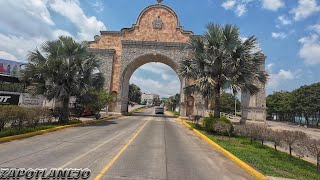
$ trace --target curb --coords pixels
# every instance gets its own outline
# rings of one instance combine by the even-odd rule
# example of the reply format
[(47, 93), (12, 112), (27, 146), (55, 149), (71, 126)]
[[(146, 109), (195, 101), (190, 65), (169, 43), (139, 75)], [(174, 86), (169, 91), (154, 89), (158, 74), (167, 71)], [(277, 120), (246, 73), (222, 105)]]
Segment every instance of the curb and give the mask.
[(251, 175), (256, 179), (261, 180), (266, 180), (270, 179), (268, 178), (264, 175), (243, 161), (216, 143), (199, 131), (190, 126), (190, 125), (180, 118), (176, 118), (180, 121), (186, 126), (191, 129), (194, 133), (204, 140), (216, 149), (227, 157)]
[(102, 122), (113, 119), (118, 118), (123, 116), (121, 115), (118, 115), (114, 116), (103, 118), (99, 120), (92, 120), (87, 122), (83, 122), (81, 123), (68, 125), (60, 126), (48, 129), (42, 130), (37, 131), (23, 134), (16, 135), (0, 138), (0, 143), (6, 142), (18, 139), (26, 138), (34, 136), (43, 134), (60, 130), (68, 128), (75, 127), (87, 124), (97, 123)]

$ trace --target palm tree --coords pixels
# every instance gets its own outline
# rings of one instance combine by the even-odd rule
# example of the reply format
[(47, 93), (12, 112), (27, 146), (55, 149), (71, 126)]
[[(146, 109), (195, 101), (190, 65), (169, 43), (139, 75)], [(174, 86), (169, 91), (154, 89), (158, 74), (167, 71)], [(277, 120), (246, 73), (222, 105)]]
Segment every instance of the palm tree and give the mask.
[(98, 71), (99, 61), (94, 55), (88, 52), (86, 43), (78, 43), (71, 37), (60, 36), (57, 40), (44, 42), (39, 51), (39, 49), (29, 52), (28, 57), (28, 63), (23, 73), (23, 80), (30, 83), (31, 85), (29, 89), (34, 94), (42, 94), (49, 100), (56, 99), (62, 103), (62, 116), (60, 116), (60, 121), (68, 121), (69, 117), (69, 100), (71, 96), (79, 97), (87, 93), (90, 88), (102, 89), (104, 81), (102, 74)]
[(202, 36), (196, 36), (191, 39), (190, 45), (193, 50), (193, 56), (182, 61), (180, 65), (179, 74), (186, 78), (193, 79), (195, 84), (185, 87), (186, 94), (195, 92), (200, 93), (205, 100), (207, 106), (210, 110), (214, 110), (214, 117), (220, 117), (220, 95), (221, 89), (230, 89), (235, 93), (242, 91), (248, 92), (252, 95), (259, 92), (259, 86), (257, 86), (257, 82), (264, 84), (266, 83), (268, 75), (261, 68), (264, 62), (264, 56), (262, 52), (258, 47), (257, 37), (252, 36), (244, 40), (240, 36), (239, 28), (234, 25), (228, 25), (222, 26), (214, 24), (209, 24), (207, 27), (207, 32)]

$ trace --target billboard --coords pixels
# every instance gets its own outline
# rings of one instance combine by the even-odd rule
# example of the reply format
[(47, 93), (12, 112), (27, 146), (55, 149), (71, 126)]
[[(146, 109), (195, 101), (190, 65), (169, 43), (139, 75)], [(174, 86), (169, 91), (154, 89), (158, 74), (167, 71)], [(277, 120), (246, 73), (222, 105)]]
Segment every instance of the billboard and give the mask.
[(19, 103), (19, 101), (20, 95), (15, 93), (0, 93), (0, 105), (18, 105)]
[(25, 64), (21, 62), (12, 61), (8, 60), (0, 59), (0, 75), (17, 76), (19, 76), (20, 68), (21, 70), (21, 65)]

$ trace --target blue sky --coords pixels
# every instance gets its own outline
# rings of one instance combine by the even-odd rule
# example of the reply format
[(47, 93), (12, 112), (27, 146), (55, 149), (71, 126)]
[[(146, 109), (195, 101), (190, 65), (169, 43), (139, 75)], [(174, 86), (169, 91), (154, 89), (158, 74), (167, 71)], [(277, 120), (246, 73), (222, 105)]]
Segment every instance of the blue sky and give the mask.
[[(280, 90), (292, 90), (302, 85), (320, 81), (320, 0), (188, 0), (165, 0), (163, 3), (173, 8), (179, 16), (181, 25), (187, 30), (191, 30), (197, 34), (202, 34), (205, 30), (205, 25), (209, 22), (224, 24), (229, 23), (238, 25), (244, 38), (250, 35), (256, 35), (259, 39), (260, 45), (267, 57), (266, 68), (270, 74), (270, 78), (267, 88), (267, 93)], [(0, 58), (9, 59), (19, 61), (24, 61), (28, 50), (33, 49), (45, 41), (57, 38), (60, 35), (70, 35), (79, 40), (93, 40), (94, 35), (99, 34), (99, 30), (119, 30), (124, 27), (129, 27), (135, 22), (138, 15), (142, 9), (149, 5), (156, 3), (156, 0), (53, 0), (18, 0), (14, 1), (0, 0), (1, 11), (0, 16)], [(159, 93), (164, 96), (173, 94), (179, 91), (179, 81), (174, 72), (169, 67), (159, 64), (147, 64), (136, 71), (130, 81), (140, 85), (145, 92)]]

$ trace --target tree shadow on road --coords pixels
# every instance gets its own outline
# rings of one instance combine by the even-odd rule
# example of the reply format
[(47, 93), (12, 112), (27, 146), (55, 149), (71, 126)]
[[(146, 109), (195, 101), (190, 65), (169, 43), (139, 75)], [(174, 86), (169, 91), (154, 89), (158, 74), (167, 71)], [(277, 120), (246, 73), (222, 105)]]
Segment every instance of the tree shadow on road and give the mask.
[(115, 124), (119, 124), (115, 121), (102, 121), (104, 122), (100, 122), (87, 124), (82, 125), (82, 127), (95, 126), (107, 126)]

